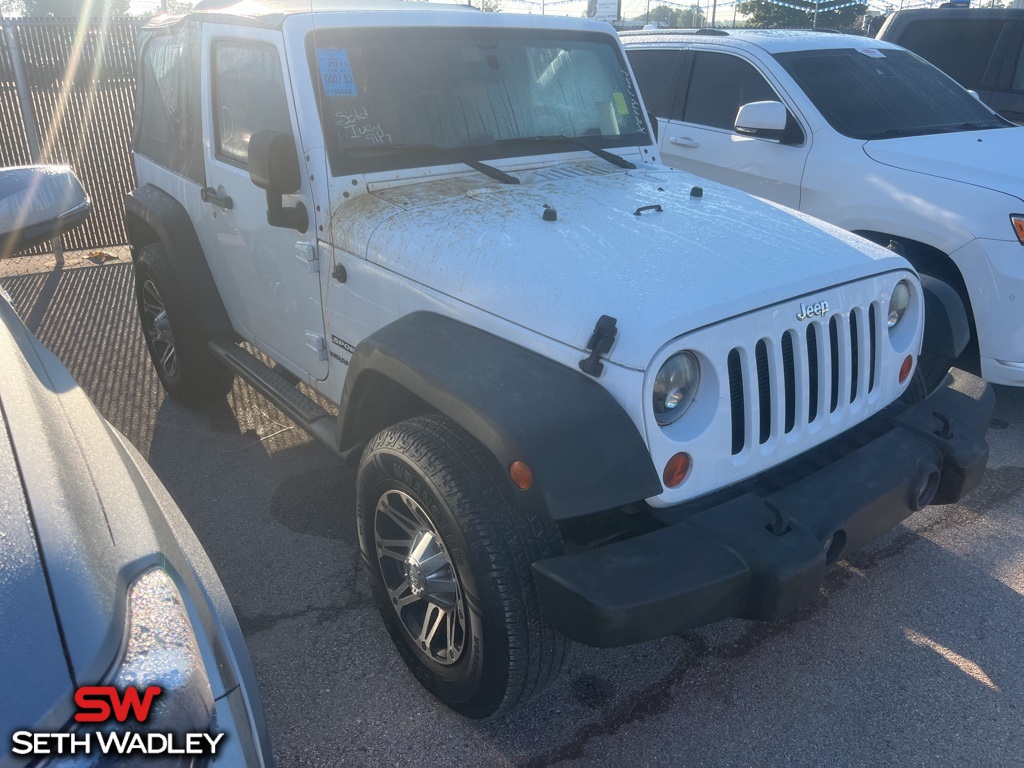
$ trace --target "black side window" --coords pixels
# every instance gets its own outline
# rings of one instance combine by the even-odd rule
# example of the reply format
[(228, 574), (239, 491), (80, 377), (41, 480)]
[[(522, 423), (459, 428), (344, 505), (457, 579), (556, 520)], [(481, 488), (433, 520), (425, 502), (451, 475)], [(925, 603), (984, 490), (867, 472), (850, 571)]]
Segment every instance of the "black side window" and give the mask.
[(917, 20), (907, 28), (899, 40), (894, 41), (916, 53), (943, 71), (966, 88), (981, 88), (989, 61), (1005, 22), (1001, 20), (971, 19), (954, 20), (950, 19)]
[(735, 120), (739, 107), (747, 103), (758, 101), (778, 101), (779, 97), (765, 79), (752, 65), (736, 56), (701, 51), (695, 53), (691, 77), (682, 119), (685, 122), (729, 130), (733, 130)]
[(249, 138), (258, 130), (274, 130), (291, 134), (291, 123), (281, 66), (276, 48), (271, 45), (221, 41), (215, 44), (213, 55), (213, 102), (215, 134), (215, 150), (218, 157), (242, 166), (247, 165)]
[(135, 151), (172, 171), (199, 183), (204, 180), (204, 170), (199, 93), (200, 80), (199, 33), (195, 27), (184, 27), (173, 35), (159, 34), (144, 42), (139, 75), (139, 92), (133, 144)]
[(626, 52), (647, 109), (657, 117), (666, 118), (670, 117), (673, 104), (675, 89), (674, 80), (678, 62), (681, 52), (670, 50), (648, 50), (634, 49)]

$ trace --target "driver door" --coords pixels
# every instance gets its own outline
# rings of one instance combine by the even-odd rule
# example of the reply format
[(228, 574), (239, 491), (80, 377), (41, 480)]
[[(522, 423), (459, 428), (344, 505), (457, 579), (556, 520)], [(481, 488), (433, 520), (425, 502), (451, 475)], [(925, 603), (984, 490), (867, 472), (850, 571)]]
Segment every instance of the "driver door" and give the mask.
[[(251, 134), (264, 129), (290, 133), (301, 147), (279, 34), (272, 30), (247, 29), (245, 40), (231, 37), (231, 29), (210, 24), (204, 25), (202, 72), (204, 87), (203, 112), (207, 187), (203, 191), (204, 222), (199, 236), (235, 327), (245, 338), (304, 380), (325, 379), (328, 371), (316, 238), (311, 226), (306, 232), (268, 225), (266, 193), (251, 182), (248, 170), (248, 144)], [(292, 206), (301, 201), (309, 211), (314, 207), (307, 178), (297, 194), (284, 196), (284, 205)]]

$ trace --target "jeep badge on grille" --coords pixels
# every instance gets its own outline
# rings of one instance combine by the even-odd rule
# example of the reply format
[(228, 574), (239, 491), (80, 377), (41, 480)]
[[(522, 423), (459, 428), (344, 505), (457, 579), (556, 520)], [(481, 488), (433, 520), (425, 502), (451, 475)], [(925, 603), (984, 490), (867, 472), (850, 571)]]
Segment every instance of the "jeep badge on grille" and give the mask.
[(814, 316), (825, 316), (829, 311), (829, 307), (828, 302), (823, 301), (812, 304), (800, 303), (800, 310), (796, 316), (798, 320), (802, 321)]

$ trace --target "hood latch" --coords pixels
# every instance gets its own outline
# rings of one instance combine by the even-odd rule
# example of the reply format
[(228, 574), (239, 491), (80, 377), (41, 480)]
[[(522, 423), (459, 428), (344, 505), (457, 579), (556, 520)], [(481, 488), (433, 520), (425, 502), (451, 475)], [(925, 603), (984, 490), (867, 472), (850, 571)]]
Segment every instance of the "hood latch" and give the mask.
[(617, 334), (617, 320), (613, 317), (603, 314), (597, 321), (593, 332), (587, 345), (590, 355), (585, 359), (579, 362), (579, 367), (583, 372), (596, 378), (600, 376), (603, 370), (603, 364), (600, 360), (600, 357), (607, 354), (611, 347)]

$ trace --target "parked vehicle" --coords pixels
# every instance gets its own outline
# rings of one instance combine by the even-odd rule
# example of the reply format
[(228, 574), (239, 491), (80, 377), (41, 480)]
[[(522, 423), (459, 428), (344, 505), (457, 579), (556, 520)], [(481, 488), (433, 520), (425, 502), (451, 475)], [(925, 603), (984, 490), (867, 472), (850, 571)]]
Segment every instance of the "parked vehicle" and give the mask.
[[(129, 721), (124, 728), (156, 733), (216, 732), (222, 734), (216, 754), (220, 765), (270, 765), (270, 755), (261, 705), (249, 656), (228, 598), (200, 543), (156, 477), (132, 445), (102, 418), (62, 364), (25, 327), (0, 288), (0, 617), (0, 729), (4, 739), (2, 765), (23, 765), (30, 759), (22, 749), (32, 740), (16, 733), (83, 734), (75, 692), (87, 685), (162, 689), (143, 726)], [(0, 170), (0, 230), (13, 250), (55, 236), (86, 216), (90, 201), (68, 168), (33, 167)], [(101, 756), (94, 745), (89, 757), (77, 752), (75, 765), (100, 764)], [(42, 754), (54, 755), (55, 741), (44, 737)], [(147, 764), (166, 765), (153, 757)]]
[(974, 90), (982, 101), (1007, 119), (1024, 124), (1024, 8), (964, 8), (917, 9), (897, 12), (889, 16), (877, 35), (878, 39), (897, 44), (918, 54), (945, 72), (966, 88)]
[[(1024, 157), (1024, 130), (999, 117), (935, 67), (893, 44), (840, 34), (768, 30), (699, 30), (623, 36), (646, 106), (659, 118), (658, 145), (665, 163), (728, 184), (824, 220), (902, 253), (922, 275), (938, 278), (954, 288), (968, 310), (972, 343), (962, 365), (979, 366), (982, 376), (993, 383), (1024, 386), (1024, 181), (1012, 158)], [(942, 317), (930, 315), (926, 326), (951, 338), (963, 336)], [(952, 362), (949, 356), (936, 359), (931, 367)]]
[[(561, 666), (567, 637), (602, 647), (638, 642), (732, 616), (770, 620), (816, 597), (825, 567), (929, 503), (950, 503), (978, 484), (987, 457), (983, 431), (993, 398), (985, 383), (959, 371), (916, 409), (895, 402), (909, 388), (922, 342), (924, 305), (942, 289), (923, 285), (907, 260), (874, 244), (661, 164), (619, 41), (607, 24), (563, 18), (480, 13), (464, 7), (414, 4), (310, 13), (250, 2), (152, 24), (143, 32), (134, 157), (139, 185), (125, 201), (142, 325), (159, 377), (170, 395), (193, 405), (218, 400), (239, 374), (313, 435), (357, 467), (357, 527), (362, 554), (381, 616), (402, 659), (429, 690), (465, 716), (484, 717), (538, 692)], [(337, 407), (328, 413), (309, 389)]]
[(77, 177), (66, 166), (24, 166), (0, 169), (0, 258), (5, 258), (52, 238), (57, 237), (81, 223), (89, 214), (92, 203)]

